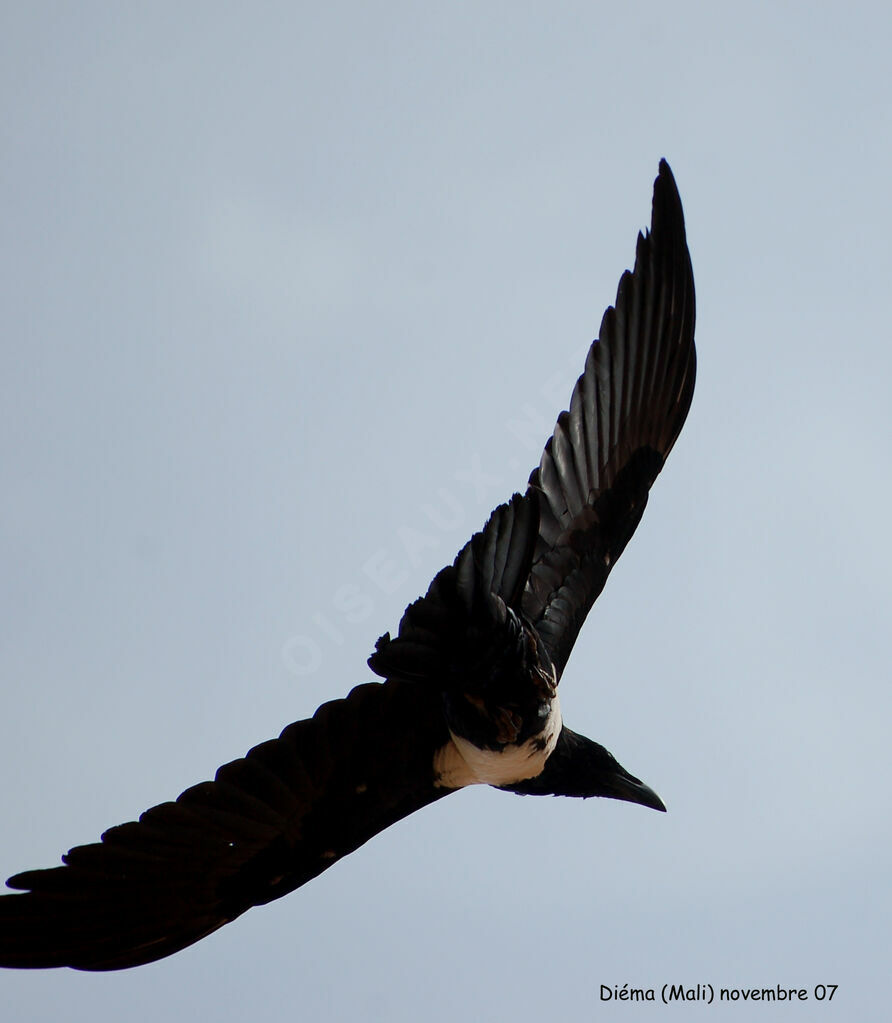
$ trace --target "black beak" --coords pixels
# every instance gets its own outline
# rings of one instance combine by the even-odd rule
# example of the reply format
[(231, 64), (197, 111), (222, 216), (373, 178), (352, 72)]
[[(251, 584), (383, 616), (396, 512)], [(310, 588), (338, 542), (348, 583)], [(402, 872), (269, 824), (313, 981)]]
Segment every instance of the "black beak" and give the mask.
[(660, 798), (652, 789), (617, 765), (615, 773), (604, 781), (605, 789), (604, 795), (610, 798), (636, 803), (666, 813), (666, 807)]

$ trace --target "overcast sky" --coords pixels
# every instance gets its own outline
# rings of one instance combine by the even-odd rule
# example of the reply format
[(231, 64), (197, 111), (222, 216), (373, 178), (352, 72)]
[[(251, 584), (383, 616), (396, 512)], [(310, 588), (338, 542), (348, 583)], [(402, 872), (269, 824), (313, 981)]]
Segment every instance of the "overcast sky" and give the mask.
[[(0, 875), (56, 863), (61, 852), (175, 794), (363, 679), (372, 646), (498, 503), (525, 484), (648, 217), (659, 157), (670, 159), (683, 200), (697, 287), (699, 373), (692, 411), (634, 538), (587, 623), (561, 685), (568, 724), (596, 738), (665, 798), (668, 815), (609, 801), (522, 799), (484, 788), (460, 793), (402, 822), (292, 896), (246, 916), (174, 958), (122, 974), (0, 973), (4, 1019), (27, 1021), (294, 1020), (690, 1019), (693, 1009), (600, 1002), (600, 986), (806, 987), (808, 1004), (711, 1007), (725, 1019), (886, 1019), (890, 938), (890, 392), (890, 26), (887, 4), (704, 3), (411, 4), (5, 4), (0, 35), (0, 526)], [(815, 984), (840, 985), (831, 1005), (813, 1005)], [(344, 586), (362, 597), (345, 612)]]

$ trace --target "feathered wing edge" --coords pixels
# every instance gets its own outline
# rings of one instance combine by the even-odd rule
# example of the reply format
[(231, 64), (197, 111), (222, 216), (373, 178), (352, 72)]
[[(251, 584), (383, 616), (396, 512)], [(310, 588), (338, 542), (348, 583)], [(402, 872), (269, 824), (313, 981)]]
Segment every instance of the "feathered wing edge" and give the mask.
[(574, 388), (568, 412), (562, 413), (529, 485), (539, 504), (539, 531), (522, 609), (535, 626), (560, 674), (587, 614), (642, 516), (649, 490), (679, 434), (691, 404), (696, 368), (694, 341), (695, 293), (681, 203), (669, 165), (662, 160), (654, 189), (651, 232), (639, 236), (634, 271), (622, 274), (615, 305), (605, 311), (598, 338), (589, 349), (584, 372)]
[(398, 637), (382, 636), (368, 664), (381, 676), (434, 680), (446, 687), (480, 659), (480, 647), (504, 621), (505, 606), (522, 613), (533, 623), (560, 675), (587, 614), (643, 514), (649, 491), (680, 431), (691, 403), (697, 365), (693, 341), (695, 310), (694, 284), (680, 200), (669, 165), (662, 160), (654, 191), (651, 233), (638, 236), (635, 268), (621, 277), (615, 305), (605, 311), (598, 338), (589, 349), (584, 372), (575, 385), (568, 411), (562, 413), (523, 495), (495, 509), (486, 525), (434, 579), (425, 596), (411, 604), (401, 620)]
[(345, 698), (322, 705), (312, 718), (289, 725), (278, 738), (256, 746), (245, 757), (220, 767), (214, 779), (185, 790), (177, 800), (148, 809), (138, 820), (106, 831), (99, 843), (73, 848), (63, 859), (66, 866), (20, 873), (7, 882), (26, 893), (0, 897), (0, 965), (20, 968), (69, 966), (86, 970), (112, 970), (148, 963), (185, 948), (255, 905), (266, 903), (304, 884), (386, 827), (451, 791), (433, 786), (433, 753), (448, 739), (437, 694), (428, 687), (391, 682), (360, 685)]
[(402, 618), (397, 637), (381, 636), (368, 663), (372, 670), (383, 677), (426, 682), (447, 691), (455, 685), (466, 686), (484, 661), (499, 657), (499, 638), (511, 643), (512, 629), (505, 629), (507, 609), (519, 609), (538, 533), (538, 503), (516, 493), (509, 502), (495, 508), (484, 528), (462, 547), (453, 564), (438, 572), (425, 595), (409, 605)]

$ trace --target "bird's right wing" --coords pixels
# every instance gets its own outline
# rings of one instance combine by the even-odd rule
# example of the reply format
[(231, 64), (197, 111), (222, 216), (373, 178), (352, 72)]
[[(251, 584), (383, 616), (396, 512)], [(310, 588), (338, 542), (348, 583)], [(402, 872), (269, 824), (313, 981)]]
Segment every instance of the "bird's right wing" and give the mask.
[(289, 725), (278, 738), (256, 746), (245, 757), (220, 767), (214, 779), (185, 790), (176, 801), (154, 806), (135, 821), (109, 829), (96, 844), (76, 847), (63, 857), (65, 866), (21, 872), (7, 883), (24, 893), (0, 897), (0, 965), (20, 968), (69, 966), (86, 970), (117, 970), (158, 960), (200, 939), (255, 905), (266, 903), (299, 887), (391, 824), (451, 791), (434, 785), (433, 755), (447, 740), (438, 691), (401, 681), (360, 685), (345, 698), (322, 705), (312, 718)]
[(516, 631), (508, 624), (508, 608), (519, 608), (538, 532), (538, 506), (529, 497), (517, 494), (494, 510), (483, 529), (464, 545), (452, 565), (447, 566), (434, 577), (426, 594), (408, 606), (402, 618), (397, 637), (381, 636), (368, 662), (372, 670), (383, 677), (436, 685), (442, 692), (469, 685), (476, 674), (488, 674), (487, 663), (499, 659), (506, 645), (514, 644)]
[(605, 312), (598, 337), (589, 350), (584, 372), (573, 390), (569, 411), (561, 414), (538, 467), (531, 476), (529, 495), (539, 497), (539, 533), (523, 601), (523, 611), (536, 627), (560, 675), (587, 614), (641, 518), (650, 489), (682, 427), (690, 407), (695, 377), (694, 321), (695, 306), (694, 283), (680, 199), (668, 164), (662, 160), (654, 189), (651, 233), (639, 236), (634, 271), (621, 277), (615, 305)]
[(443, 689), (465, 684), (490, 659), (500, 657), (499, 643), (511, 642), (512, 632), (503, 628), (506, 607), (522, 612), (533, 625), (560, 677), (586, 615), (640, 520), (650, 488), (681, 429), (690, 406), (695, 377), (694, 320), (694, 284), (680, 200), (669, 166), (662, 160), (654, 191), (651, 233), (639, 237), (634, 271), (621, 276), (615, 307), (608, 308), (571, 398), (569, 411), (561, 414), (523, 497), (517, 495), (494, 511), (485, 527), (433, 581), (426, 595), (408, 607), (395, 639), (383, 635), (369, 664), (381, 676), (436, 681)]

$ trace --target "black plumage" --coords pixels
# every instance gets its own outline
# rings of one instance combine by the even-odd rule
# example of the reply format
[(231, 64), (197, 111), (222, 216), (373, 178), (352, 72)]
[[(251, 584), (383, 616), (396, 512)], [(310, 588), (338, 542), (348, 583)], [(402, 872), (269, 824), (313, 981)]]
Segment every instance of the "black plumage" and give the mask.
[(189, 945), (249, 909), (289, 893), (399, 819), (467, 784), (488, 783), (523, 794), (600, 795), (664, 809), (657, 795), (618, 765), (606, 749), (562, 725), (556, 689), (582, 623), (642, 516), (650, 488), (684, 424), (695, 384), (694, 289), (681, 205), (671, 172), (664, 160), (655, 183), (651, 232), (639, 237), (634, 271), (621, 276), (615, 307), (608, 308), (581, 375), (523, 495), (515, 494), (434, 579), (426, 595), (407, 607), (396, 637), (382, 636), (368, 664), (386, 681), (362, 685), (217, 771), (215, 777), (103, 834), (100, 842), (71, 849), (58, 868), (20, 872), (7, 883), (21, 893), (0, 898), (0, 966), (110, 970), (148, 963)]

